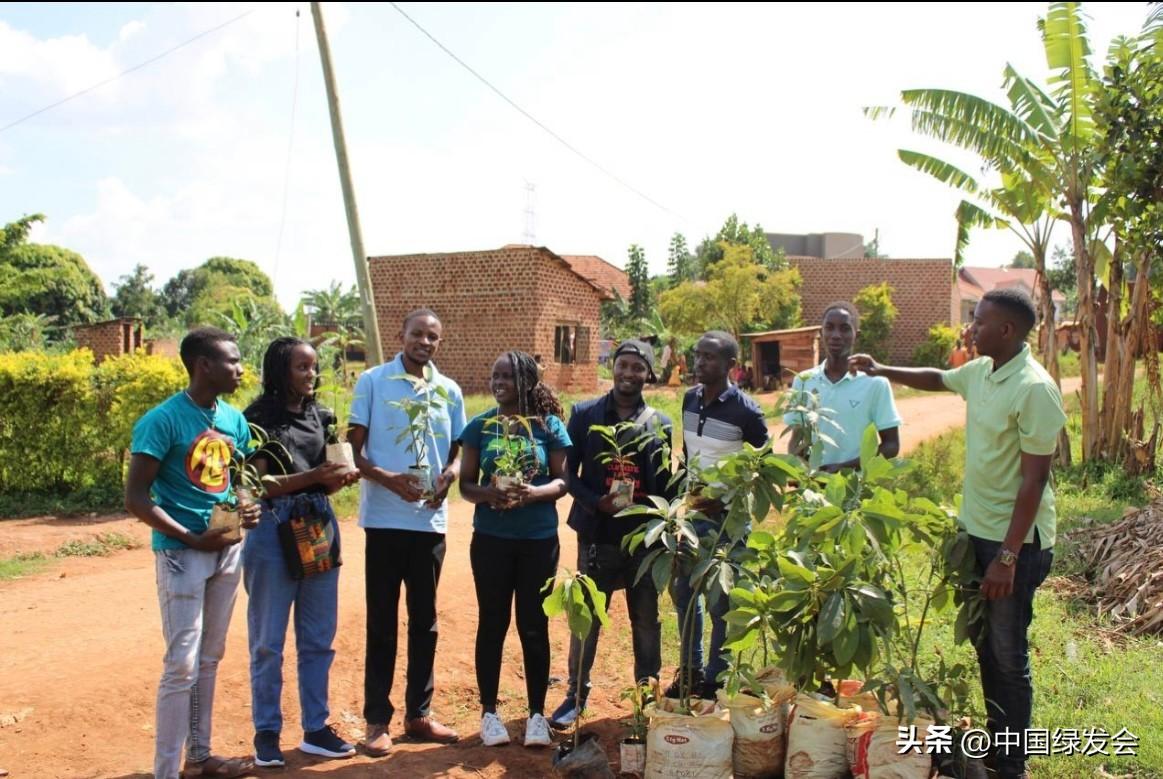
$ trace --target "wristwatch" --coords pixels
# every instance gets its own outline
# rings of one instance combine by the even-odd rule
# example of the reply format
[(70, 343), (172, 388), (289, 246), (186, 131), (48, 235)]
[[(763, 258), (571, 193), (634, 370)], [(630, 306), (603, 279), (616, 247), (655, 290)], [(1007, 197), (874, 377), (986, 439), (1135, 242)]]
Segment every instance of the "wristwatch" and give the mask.
[(1002, 547), (999, 551), (996, 558), (1001, 565), (1008, 567), (1013, 567), (1018, 560), (1019, 554), (1004, 547)]

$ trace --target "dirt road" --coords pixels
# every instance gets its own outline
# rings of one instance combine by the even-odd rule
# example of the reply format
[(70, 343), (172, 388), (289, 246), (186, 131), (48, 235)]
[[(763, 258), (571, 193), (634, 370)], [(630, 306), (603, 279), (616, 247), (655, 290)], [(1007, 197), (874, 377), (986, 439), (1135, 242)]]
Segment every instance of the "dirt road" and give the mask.
[[(36, 518), (0, 523), (0, 558), (19, 552), (56, 549), (63, 541), (115, 531), (144, 541), (145, 547), (103, 558), (68, 558), (26, 578), (0, 583), (0, 765), (14, 777), (148, 777), (152, 760), (155, 695), (162, 649), (152, 558), (144, 526), (123, 516), (75, 519)], [(519, 646), (512, 630), (506, 646), (501, 691), (501, 711), (515, 743), (505, 748), (484, 748), (477, 734), (479, 719), (473, 659), (476, 607), (468, 559), (472, 506), (459, 500), (451, 505), (448, 553), (439, 592), (440, 636), (435, 713), (461, 731), (463, 741), (450, 747), (399, 742), (388, 758), (323, 762), (307, 758), (293, 748), (299, 741), (293, 643), (289, 636), (285, 669), (283, 746), (289, 762), (283, 776), (327, 774), (348, 778), (382, 776), (542, 776), (550, 774), (550, 750), (528, 750), (517, 743), (523, 734), (524, 695)], [(340, 593), (341, 613), (331, 685), (332, 719), (350, 739), (361, 736), (362, 676), (364, 642), (363, 549), (361, 533), (350, 518), (342, 523), (346, 541)], [(224, 660), (220, 668), (215, 706), (214, 748), (221, 754), (251, 753), (251, 738), (244, 593), (240, 592)], [(622, 595), (617, 595), (611, 630), (604, 632), (595, 669), (590, 728), (598, 731), (615, 765), (623, 726), (617, 721), (630, 713), (617, 695), (631, 680), (629, 629)], [(964, 404), (947, 394), (901, 400), (903, 451), (964, 421)], [(564, 624), (553, 625), (553, 673), (564, 677), (567, 637)], [(562, 528), (562, 563), (571, 567), (577, 554), (574, 533)], [(555, 708), (564, 692), (561, 684), (550, 689), (548, 705)], [(400, 721), (393, 722), (393, 738), (402, 734)], [(569, 502), (561, 501), (559, 514), (566, 517)], [(1065, 390), (1072, 393), (1078, 381), (1066, 381)]]

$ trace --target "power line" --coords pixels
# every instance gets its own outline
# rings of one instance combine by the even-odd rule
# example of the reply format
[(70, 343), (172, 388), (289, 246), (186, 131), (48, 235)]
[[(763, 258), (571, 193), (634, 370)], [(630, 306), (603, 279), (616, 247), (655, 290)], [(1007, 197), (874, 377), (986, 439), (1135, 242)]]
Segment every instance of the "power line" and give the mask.
[(0, 134), (28, 120), (119, 79), (151, 64), (199, 40), (232, 24), (253, 13), (256, 9), (251, 9), (229, 20), (202, 32), (170, 48), (165, 51), (111, 77), (90, 86), (18, 119), (0, 128)]
[(620, 185), (657, 208), (685, 222), (690, 222), (687, 218), (663, 205), (626, 181), (581, 151), (518, 104), (504, 93), (437, 39), (394, 2), (388, 3), (439, 48), (503, 100), (574, 154)]

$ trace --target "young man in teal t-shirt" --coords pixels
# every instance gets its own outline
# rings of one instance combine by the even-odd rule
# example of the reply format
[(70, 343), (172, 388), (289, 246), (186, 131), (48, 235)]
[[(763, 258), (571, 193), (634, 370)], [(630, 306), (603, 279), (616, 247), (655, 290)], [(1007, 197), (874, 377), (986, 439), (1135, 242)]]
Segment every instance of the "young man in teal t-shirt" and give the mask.
[[(151, 527), (158, 591), (166, 649), (157, 702), (154, 774), (159, 779), (177, 779), (185, 746), (185, 775), (241, 776), (254, 766), (249, 758), (222, 758), (211, 755), (210, 744), (213, 701), (217, 667), (222, 655), (241, 573), (239, 541), (225, 538), (226, 528), (208, 530), (213, 506), (232, 497), (229, 464), (236, 450), (249, 451), (249, 427), (241, 413), (218, 397), (236, 391), (244, 371), (235, 337), (215, 328), (201, 328), (191, 331), (181, 342), (180, 355), (189, 375), (189, 386), (144, 414), (134, 426), (125, 499), (127, 510)], [(253, 527), (259, 518), (259, 504), (249, 502), (240, 509), (245, 527)]]
[[(821, 341), (826, 357), (823, 363), (796, 376), (792, 386), (793, 403), (802, 392), (818, 396), (823, 421), (819, 431), (827, 436), (818, 461), (811, 464), (830, 472), (859, 467), (860, 445), (865, 431), (870, 423), (876, 427), (879, 437), (879, 453), (890, 459), (899, 453), (899, 427), (902, 422), (894, 402), (891, 385), (887, 379), (849, 371), (848, 362), (859, 330), (859, 316), (854, 306), (846, 302), (835, 302), (825, 309), (821, 326)], [(789, 442), (789, 452), (810, 458), (806, 443), (795, 434)], [(784, 424), (795, 425), (801, 412), (784, 413)]]

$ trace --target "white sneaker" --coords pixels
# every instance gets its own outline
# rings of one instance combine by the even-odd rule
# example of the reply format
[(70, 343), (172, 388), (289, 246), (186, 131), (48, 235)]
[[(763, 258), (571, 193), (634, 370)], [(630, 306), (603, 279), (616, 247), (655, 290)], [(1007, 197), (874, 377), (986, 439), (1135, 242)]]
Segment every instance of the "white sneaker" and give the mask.
[(504, 745), (510, 743), (510, 737), (502, 721), (496, 713), (486, 713), (482, 718), (480, 732), (482, 741), (485, 746), (495, 746)]
[(534, 714), (527, 721), (524, 742), (525, 747), (542, 746), (548, 746), (552, 743), (548, 723), (544, 717), (540, 714)]

